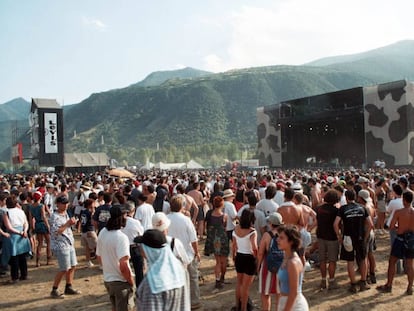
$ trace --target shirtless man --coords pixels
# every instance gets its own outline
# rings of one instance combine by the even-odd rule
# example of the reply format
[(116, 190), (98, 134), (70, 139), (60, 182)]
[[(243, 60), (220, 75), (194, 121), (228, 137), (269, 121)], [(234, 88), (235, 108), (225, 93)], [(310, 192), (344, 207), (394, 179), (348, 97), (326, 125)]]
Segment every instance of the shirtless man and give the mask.
[(314, 209), (322, 203), (322, 200), (321, 191), (317, 184), (316, 180), (314, 178), (310, 178), (308, 181), (308, 184), (311, 189), (310, 191), (311, 197), (312, 208)]
[(387, 279), (387, 284), (377, 287), (377, 290), (384, 292), (391, 292), (393, 280), (396, 268), (395, 268), (397, 260), (404, 258), (406, 259), (406, 264), (408, 283), (406, 294), (411, 296), (413, 293), (413, 280), (414, 274), (413, 269), (414, 247), (414, 208), (412, 207), (413, 195), (410, 191), (403, 193), (403, 202), (404, 208), (396, 211), (395, 212), (391, 222), (390, 228), (395, 228), (397, 231), (397, 237), (394, 242), (391, 250), (391, 254), (389, 260)]
[(200, 239), (203, 239), (204, 229), (204, 218), (205, 218), (203, 206), (204, 206), (204, 198), (201, 192), (200, 191), (200, 186), (199, 182), (194, 182), (193, 185), (193, 189), (188, 192), (187, 195), (193, 198), (198, 208), (198, 212), (196, 216), (197, 226), (197, 232)]
[[(375, 237), (374, 228), (370, 228), (369, 237), (367, 243), (367, 265), (369, 273), (367, 276), (370, 283), (375, 284), (376, 282), (376, 277), (375, 273), (376, 267), (376, 263), (374, 255), (374, 251)], [(359, 191), (357, 201), (360, 205), (364, 206), (367, 211), (372, 223), (374, 223), (375, 211), (373, 203), (368, 190), (363, 189)]]
[[(292, 188), (286, 188), (285, 193), (285, 202), (278, 208), (277, 212), (281, 214), (285, 224), (289, 224), (294, 225), (298, 227), (299, 231), (301, 231), (302, 243), (307, 239), (304, 235), (308, 231), (302, 232), (305, 227), (305, 223), (303, 215), (302, 208), (296, 205), (293, 200), (295, 193)], [(298, 250), (298, 254), (301, 258), (303, 264), (305, 264), (304, 248), (302, 244), (302, 247)]]
[(299, 193), (295, 193), (293, 200), (293, 201), (296, 205), (302, 209), (302, 213), (304, 221), (304, 226), (306, 230), (310, 232), (317, 226), (316, 213), (312, 208), (303, 203), (305, 198), (303, 194)]
[(156, 196), (156, 194), (154, 186), (151, 182), (147, 181), (143, 183), (142, 193), (147, 197), (147, 199), (146, 203), (152, 205), (155, 200)]
[(312, 242), (311, 233), (312, 229), (316, 227), (317, 225), (316, 212), (311, 208), (303, 203), (304, 199), (304, 195), (300, 192), (296, 192), (293, 197), (293, 201), (299, 209), (301, 209), (302, 216), (304, 224), (302, 228), (299, 228), (301, 234), (301, 238), (302, 242), (301, 249), (305, 250)]
[(290, 224), (298, 226), (300, 230), (305, 224), (303, 217), (302, 209), (297, 206), (296, 205), (293, 201), (293, 200), (295, 193), (291, 188), (286, 188), (285, 193), (285, 202), (279, 206), (277, 212), (281, 214), (283, 218), (285, 224)]
[(186, 194), (185, 193), (185, 189), (183, 185), (182, 184), (178, 184), (176, 188), (178, 194), (179, 194), (183, 195), (185, 199), (185, 203), (183, 208), (184, 212), (184, 214), (190, 217), (194, 225), (196, 222), (197, 218), (199, 209), (196, 203), (192, 197)]

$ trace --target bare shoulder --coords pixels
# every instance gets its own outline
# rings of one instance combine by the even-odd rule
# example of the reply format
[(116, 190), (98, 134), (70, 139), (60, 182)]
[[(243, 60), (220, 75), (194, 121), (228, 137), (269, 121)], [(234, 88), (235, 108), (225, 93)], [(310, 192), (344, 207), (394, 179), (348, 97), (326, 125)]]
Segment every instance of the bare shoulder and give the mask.
[(287, 265), (288, 269), (290, 268), (296, 270), (298, 273), (303, 270), (303, 265), (301, 260), (299, 256), (294, 256), (294, 257), (289, 260), (288, 259)]

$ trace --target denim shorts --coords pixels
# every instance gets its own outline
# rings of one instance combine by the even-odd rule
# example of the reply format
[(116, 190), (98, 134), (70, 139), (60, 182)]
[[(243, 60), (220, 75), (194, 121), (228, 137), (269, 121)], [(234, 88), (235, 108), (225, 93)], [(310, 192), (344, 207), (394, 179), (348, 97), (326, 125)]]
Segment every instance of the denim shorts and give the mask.
[(77, 259), (75, 250), (73, 247), (66, 249), (61, 249), (53, 250), (53, 252), (57, 259), (59, 268), (59, 271), (67, 271), (71, 269), (73, 267), (77, 265)]

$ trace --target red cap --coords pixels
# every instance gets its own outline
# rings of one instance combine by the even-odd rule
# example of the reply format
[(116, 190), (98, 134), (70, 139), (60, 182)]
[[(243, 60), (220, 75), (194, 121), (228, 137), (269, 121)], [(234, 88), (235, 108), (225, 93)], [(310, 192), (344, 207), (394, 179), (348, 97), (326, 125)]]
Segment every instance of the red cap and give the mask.
[(39, 201), (42, 197), (42, 193), (38, 191), (36, 191), (32, 196), (35, 201)]

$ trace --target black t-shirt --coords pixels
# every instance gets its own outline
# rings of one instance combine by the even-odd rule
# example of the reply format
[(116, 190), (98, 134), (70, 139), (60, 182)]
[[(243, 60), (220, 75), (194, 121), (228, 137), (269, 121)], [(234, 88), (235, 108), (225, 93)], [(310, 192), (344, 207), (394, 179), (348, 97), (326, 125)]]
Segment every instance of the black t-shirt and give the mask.
[(317, 218), (317, 229), (316, 234), (318, 238), (331, 241), (337, 240), (337, 237), (333, 227), (334, 222), (338, 214), (338, 209), (333, 205), (326, 203), (316, 208)]
[(350, 203), (343, 206), (339, 209), (338, 216), (341, 217), (343, 223), (344, 235), (350, 236), (354, 239), (363, 239), (365, 235), (365, 219), (369, 216), (366, 209), (362, 206), (358, 204), (354, 203)]
[(110, 217), (110, 211), (111, 205), (110, 205), (105, 204), (98, 207), (93, 215), (93, 220), (98, 222), (98, 232), (100, 232), (106, 225)]
[(87, 209), (83, 210), (82, 210), (80, 214), (81, 230), (82, 233), (86, 233), (90, 231), (94, 231), (94, 227), (91, 220), (92, 220), (92, 216), (90, 211)]

